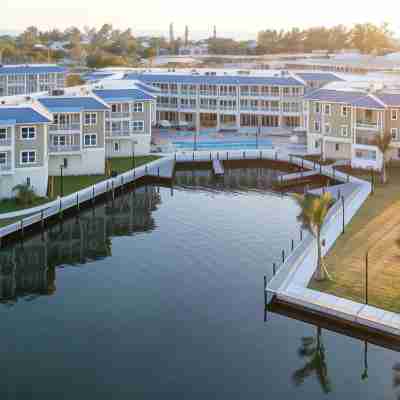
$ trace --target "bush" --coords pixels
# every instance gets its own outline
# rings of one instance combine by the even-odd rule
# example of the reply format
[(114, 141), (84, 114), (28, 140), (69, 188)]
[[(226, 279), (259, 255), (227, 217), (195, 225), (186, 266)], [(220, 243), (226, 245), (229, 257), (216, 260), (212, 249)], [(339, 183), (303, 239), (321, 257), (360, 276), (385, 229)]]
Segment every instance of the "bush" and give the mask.
[(38, 197), (35, 192), (33, 187), (27, 184), (18, 184), (20, 185), (16, 185), (13, 189), (16, 193), (16, 200), (17, 204), (18, 204), (25, 207), (33, 204)]

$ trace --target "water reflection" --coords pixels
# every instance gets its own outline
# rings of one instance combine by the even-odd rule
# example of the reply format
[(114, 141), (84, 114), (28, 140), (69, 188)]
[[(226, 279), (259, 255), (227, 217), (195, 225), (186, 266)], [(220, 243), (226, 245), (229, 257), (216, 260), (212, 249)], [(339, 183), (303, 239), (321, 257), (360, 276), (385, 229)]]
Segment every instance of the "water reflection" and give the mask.
[(305, 365), (301, 368), (295, 371), (293, 375), (293, 380), (296, 386), (302, 385), (307, 378), (315, 375), (324, 393), (328, 393), (331, 392), (331, 383), (328, 374), (328, 369), (322, 335), (322, 328), (317, 327), (316, 337), (304, 337), (301, 339), (302, 343), (298, 351), (298, 353), (301, 358), (306, 360)]
[(82, 210), (78, 216), (61, 222), (51, 227), (42, 233), (26, 240), (21, 244), (0, 250), (0, 302), (12, 304), (22, 297), (28, 301), (42, 295), (52, 295), (56, 290), (56, 268), (66, 265), (81, 265), (107, 257), (112, 256), (111, 237), (120, 236), (127, 236), (153, 230), (156, 226), (152, 213), (156, 210), (161, 201), (161, 196), (155, 187), (143, 187), (135, 191), (121, 195), (113, 201), (97, 206), (92, 210)]
[(211, 169), (183, 170), (176, 170), (175, 175), (175, 184), (185, 188), (203, 188), (211, 190), (238, 190), (242, 191), (253, 190), (258, 190), (263, 191), (271, 189), (273, 181), (277, 180), (278, 177), (285, 173), (280, 171), (261, 167), (254, 168), (226, 168), (224, 176), (216, 177)]

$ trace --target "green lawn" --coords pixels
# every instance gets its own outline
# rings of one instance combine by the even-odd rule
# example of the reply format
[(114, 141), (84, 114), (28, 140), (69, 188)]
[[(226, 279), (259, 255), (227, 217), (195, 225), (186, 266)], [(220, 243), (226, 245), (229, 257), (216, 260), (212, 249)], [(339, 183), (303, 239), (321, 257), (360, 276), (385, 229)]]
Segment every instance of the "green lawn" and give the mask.
[[(389, 181), (386, 185), (376, 184), (375, 193), (371, 195), (346, 228), (345, 234), (338, 238), (337, 242), (325, 259), (326, 265), (333, 277), (333, 281), (320, 282), (312, 281), (310, 287), (314, 289), (324, 291), (342, 297), (352, 299), (359, 302), (364, 300), (365, 282), (365, 259), (366, 251), (369, 250), (369, 265), (368, 269), (369, 279), (369, 303), (378, 307), (393, 311), (400, 312), (400, 249), (399, 245), (400, 233), (400, 167), (391, 167), (389, 171)], [(369, 174), (363, 175), (360, 171), (358, 175), (367, 179)]]
[[(63, 176), (63, 191), (65, 196), (85, 188), (93, 185), (107, 178), (105, 175), (95, 175), (97, 176), (89, 175), (83, 175), (81, 176)], [(112, 170), (120, 174), (127, 171), (132, 169), (132, 158), (128, 157), (123, 158), (115, 158), (111, 159)], [(149, 163), (160, 158), (161, 157), (155, 156), (140, 156), (135, 158), (136, 168), (144, 164)], [(61, 177), (55, 177), (54, 198), (60, 195), (61, 181)]]
[[(4, 213), (12, 212), (28, 208), (17, 203), (15, 199), (7, 199), (0, 201), (0, 214)], [(47, 198), (38, 198), (28, 207), (30, 208), (38, 206), (44, 204), (49, 201)]]

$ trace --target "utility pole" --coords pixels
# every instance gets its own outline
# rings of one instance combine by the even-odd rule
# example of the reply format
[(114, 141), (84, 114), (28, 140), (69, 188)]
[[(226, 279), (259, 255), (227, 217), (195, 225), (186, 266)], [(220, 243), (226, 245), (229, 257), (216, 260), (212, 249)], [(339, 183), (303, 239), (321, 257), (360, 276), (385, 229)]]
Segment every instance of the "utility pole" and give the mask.
[(188, 46), (189, 42), (189, 29), (187, 25), (186, 24), (185, 31), (185, 46)]

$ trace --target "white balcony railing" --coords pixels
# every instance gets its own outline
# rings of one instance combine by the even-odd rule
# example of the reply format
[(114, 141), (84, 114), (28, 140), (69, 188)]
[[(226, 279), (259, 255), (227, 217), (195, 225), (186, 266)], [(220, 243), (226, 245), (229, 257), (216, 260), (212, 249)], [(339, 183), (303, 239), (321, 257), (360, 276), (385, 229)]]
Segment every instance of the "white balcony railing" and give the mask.
[(365, 120), (357, 120), (356, 127), (362, 129), (372, 129), (376, 130), (379, 129), (378, 123), (377, 121)]
[(6, 172), (11, 170), (12, 168), (11, 162), (9, 161), (5, 162), (7, 163), (0, 163), (0, 172)]
[(52, 133), (60, 133), (64, 134), (81, 132), (81, 126), (78, 122), (73, 124), (61, 124), (63, 125), (55, 124), (49, 125), (49, 132)]
[(112, 119), (116, 119), (129, 118), (130, 117), (130, 113), (128, 112), (111, 112), (111, 117)]
[(74, 152), (77, 152), (81, 150), (81, 148), (79, 144), (75, 144), (71, 145), (50, 145), (49, 148), (49, 152), (52, 153)]
[(128, 128), (126, 129), (121, 128), (123, 129), (106, 130), (106, 136), (112, 137), (125, 136), (129, 136), (134, 133), (133, 132), (133, 131)]
[(0, 139), (0, 147), (10, 147), (12, 143), (11, 138), (7, 138), (3, 139)]

